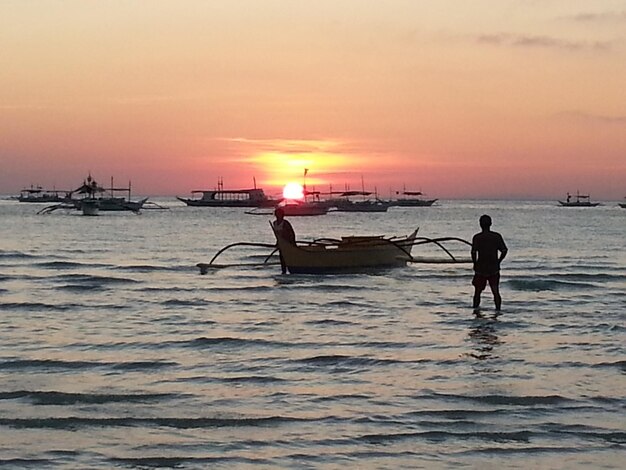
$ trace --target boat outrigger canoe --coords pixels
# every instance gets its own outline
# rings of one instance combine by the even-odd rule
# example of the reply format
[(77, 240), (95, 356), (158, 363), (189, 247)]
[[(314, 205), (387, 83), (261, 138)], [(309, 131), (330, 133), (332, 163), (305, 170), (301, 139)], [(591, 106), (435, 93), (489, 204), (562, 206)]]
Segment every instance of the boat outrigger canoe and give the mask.
[(274, 231), (280, 253), (285, 261), (288, 271), (293, 274), (312, 274), (363, 271), (374, 268), (380, 269), (404, 266), (411, 258), (411, 253), (418, 229), (409, 235), (401, 238), (385, 238), (381, 236), (353, 236), (343, 237), (338, 240), (332, 239), (320, 240), (305, 246), (289, 243)]
[[(447, 242), (459, 242), (470, 245), (466, 240), (454, 237), (430, 238), (417, 236), (418, 228), (408, 236), (396, 237), (372, 236), (347, 236), (340, 239), (323, 238), (312, 241), (298, 241), (294, 245), (285, 240), (272, 228), (277, 241), (276, 245), (260, 243), (240, 242), (228, 245), (217, 252), (210, 262), (197, 264), (201, 274), (206, 274), (212, 269), (236, 266), (252, 266), (267, 265), (272, 255), (279, 251), (285, 261), (289, 274), (325, 274), (358, 273), (405, 266), (409, 263), (469, 263), (470, 259), (457, 259), (443, 244)], [(273, 249), (262, 264), (241, 264), (221, 265), (214, 262), (224, 251), (237, 246), (253, 246)], [(434, 244), (448, 255), (447, 259), (414, 258), (411, 253), (415, 245)]]

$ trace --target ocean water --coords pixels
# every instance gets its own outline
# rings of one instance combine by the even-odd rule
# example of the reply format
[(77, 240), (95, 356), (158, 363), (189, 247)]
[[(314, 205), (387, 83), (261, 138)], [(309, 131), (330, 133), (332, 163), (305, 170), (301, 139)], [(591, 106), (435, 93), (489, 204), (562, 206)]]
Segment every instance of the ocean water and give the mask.
[[(353, 468), (366, 469), (411, 468), (624, 468), (626, 441), (626, 211), (613, 204), (583, 209), (557, 207), (555, 202), (443, 201), (430, 208), (393, 208), (382, 214), (333, 213), (320, 217), (290, 219), (300, 239), (369, 234), (404, 235), (419, 226), (423, 237), (455, 236), (468, 239), (478, 230), (478, 216), (489, 213), (511, 249), (502, 269), (503, 314), (495, 317), (489, 291), (485, 293), (480, 317), (471, 312), (471, 265), (412, 264), (402, 268), (368, 274), (327, 276), (281, 275), (277, 265), (260, 266), (270, 250), (251, 247), (232, 248), (218, 258), (220, 264), (242, 264), (199, 275), (195, 263), (208, 261), (221, 247), (240, 241), (273, 243), (268, 216), (245, 215), (243, 209), (191, 208), (165, 198), (157, 201), (170, 209), (145, 211), (141, 215), (106, 213), (94, 218), (67, 213), (36, 215), (41, 206), (0, 200), (0, 468)], [(413, 255), (437, 255), (416, 248)]]

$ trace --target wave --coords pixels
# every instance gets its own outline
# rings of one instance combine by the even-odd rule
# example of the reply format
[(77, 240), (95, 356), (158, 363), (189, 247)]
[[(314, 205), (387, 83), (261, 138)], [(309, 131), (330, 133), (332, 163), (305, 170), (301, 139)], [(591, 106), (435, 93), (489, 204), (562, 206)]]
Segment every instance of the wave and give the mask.
[(617, 360), (615, 361), (606, 361), (595, 363), (589, 363), (577, 361), (571, 361), (561, 362), (556, 364), (550, 363), (546, 363), (535, 365), (538, 367), (557, 368), (562, 367), (585, 368), (617, 368), (621, 370), (626, 372), (626, 360)]
[(192, 340), (184, 341), (176, 341), (168, 343), (195, 348), (210, 348), (214, 346), (247, 347), (288, 347), (293, 346), (293, 344), (284, 342), (261, 339), (226, 337), (215, 337), (211, 338), (207, 337), (200, 337)]
[(76, 309), (80, 305), (72, 304), (57, 304), (57, 305), (38, 302), (9, 302), (5, 303), (0, 303), (0, 310), (24, 310), (47, 311), (66, 311)]
[(222, 302), (213, 301), (205, 299), (191, 299), (187, 300), (177, 299), (169, 299), (162, 302), (161, 301), (161, 305), (168, 307), (177, 307), (181, 306), (184, 307), (188, 306), (191, 307), (198, 306), (202, 307), (213, 304), (220, 303)]
[(276, 426), (291, 423), (316, 421), (312, 418), (299, 418), (283, 416), (269, 416), (252, 418), (248, 417), (234, 418), (170, 418), (166, 417), (150, 418), (129, 417), (97, 418), (80, 417), (38, 418), (0, 418), (0, 425), (16, 429), (67, 429), (72, 430), (89, 427), (163, 427), (181, 429), (206, 429), (228, 427), (241, 427)]
[(10, 468), (22, 468), (26, 467), (43, 468), (47, 468), (53, 466), (54, 462), (50, 460), (46, 459), (37, 459), (15, 458), (4, 459), (0, 458), (0, 467), (6, 466)]
[[(450, 440), (456, 441), (461, 440), (477, 440), (495, 442), (520, 442), (529, 443), (535, 440), (556, 439), (561, 440), (570, 438), (579, 444), (580, 439), (620, 445), (626, 443), (626, 432), (589, 427), (580, 425), (570, 429), (560, 423), (542, 426), (538, 429), (529, 429), (514, 431), (497, 430), (493, 431), (478, 431), (474, 429), (470, 431), (456, 431), (444, 430), (420, 431), (396, 433), (386, 433), (368, 434), (359, 437), (355, 440), (375, 444), (393, 443), (406, 440), (423, 439), (440, 442)], [(448, 429), (454, 423), (441, 422), (434, 424)], [(503, 452), (512, 451), (523, 451), (527, 448), (514, 448), (504, 449), (500, 448)], [(464, 427), (475, 428), (477, 423), (471, 422), (463, 422)], [(552, 447), (552, 451), (559, 450)]]
[(134, 279), (105, 276), (82, 274), (68, 274), (55, 277), (56, 280), (73, 282), (78, 284), (85, 283), (83, 284), (104, 285), (109, 285), (133, 283), (139, 283), (140, 281)]
[(343, 320), (329, 319), (320, 319), (318, 320), (314, 320), (306, 321), (303, 323), (310, 325), (327, 325), (331, 326), (346, 325), (353, 325), (356, 323), (352, 322)]
[(405, 361), (393, 359), (384, 359), (368, 357), (361, 357), (342, 355), (321, 355), (300, 359), (293, 360), (296, 362), (308, 365), (323, 366), (357, 366), (361, 367), (378, 365), (420, 362), (425, 362), (423, 361)]
[(229, 383), (269, 383), (284, 382), (287, 380), (272, 376), (237, 376), (235, 377), (221, 377), (218, 379), (220, 382)]
[(505, 395), (486, 395), (470, 396), (451, 394), (434, 393), (427, 395), (417, 397), (424, 399), (464, 401), (470, 401), (493, 405), (527, 406), (544, 405), (553, 405), (576, 402), (575, 400), (558, 395), (517, 396)]
[(114, 270), (134, 272), (141, 273), (164, 272), (175, 272), (194, 271), (198, 269), (194, 266), (193, 267), (186, 265), (174, 265), (170, 266), (156, 265), (148, 265), (121, 265), (113, 267)]
[(25, 399), (36, 405), (65, 405), (88, 404), (129, 403), (160, 401), (180, 397), (176, 394), (161, 393), (145, 394), (94, 394), (72, 393), (53, 391), (23, 391), (4, 392), (0, 392), (0, 400), (6, 400)]
[(335, 300), (333, 301), (325, 302), (318, 304), (323, 307), (342, 308), (370, 308), (371, 306), (370, 304), (363, 302), (358, 302), (347, 300)]
[(464, 439), (471, 440), (475, 439), (480, 440), (502, 442), (518, 441), (525, 442), (529, 442), (532, 437), (537, 434), (530, 431), (517, 431), (507, 432), (503, 431), (481, 432), (482, 431), (466, 432), (438, 431), (414, 431), (416, 432), (375, 434), (369, 434), (358, 437), (356, 441), (363, 441), (370, 444), (382, 444), (417, 438), (430, 440), (439, 442), (451, 439), (455, 440)]
[(117, 362), (79, 361), (70, 361), (46, 359), (39, 360), (37, 359), (29, 359), (27, 360), (16, 360), (0, 361), (0, 370), (16, 370), (39, 369), (56, 369), (71, 370), (101, 368), (111, 368), (121, 370), (146, 370), (157, 369), (179, 365), (175, 362), (167, 361), (139, 361)]
[(35, 267), (46, 269), (59, 269), (57, 270), (68, 269), (83, 268), (87, 267), (91, 268), (96, 267), (104, 267), (109, 266), (104, 264), (93, 264), (91, 263), (87, 264), (78, 262), (62, 261), (51, 261), (47, 262), (43, 262), (34, 264)]
[(504, 282), (513, 289), (521, 291), (548, 291), (565, 290), (588, 289), (595, 289), (599, 287), (590, 283), (562, 281), (558, 280), (548, 279), (511, 279)]
[(267, 464), (267, 460), (260, 458), (248, 458), (240, 456), (228, 457), (227, 456), (219, 457), (177, 456), (179, 457), (165, 456), (155, 456), (153, 457), (123, 458), (119, 457), (114, 457), (107, 459), (117, 467), (120, 465), (130, 466), (134, 468), (148, 468), (152, 467), (159, 468), (182, 468), (192, 465), (194, 468), (201, 464), (203, 468), (212, 464), (226, 464), (236, 466), (237, 464), (258, 465)]
[(36, 258), (39, 256), (17, 251), (6, 251), (0, 250), (0, 259), (29, 259)]
[(551, 278), (565, 279), (577, 281), (595, 281), (599, 282), (608, 281), (622, 281), (626, 280), (626, 275), (620, 274), (594, 273), (554, 273), (547, 276)]

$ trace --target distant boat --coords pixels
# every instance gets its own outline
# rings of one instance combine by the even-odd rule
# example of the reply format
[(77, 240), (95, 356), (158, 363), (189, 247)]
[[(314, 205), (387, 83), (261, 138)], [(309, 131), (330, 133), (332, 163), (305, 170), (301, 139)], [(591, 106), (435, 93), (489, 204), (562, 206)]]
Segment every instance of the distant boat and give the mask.
[(372, 195), (372, 192), (360, 191), (346, 191), (337, 193), (339, 197), (332, 199), (329, 201), (336, 210), (340, 212), (386, 212), (391, 204), (390, 202), (381, 200), (377, 198), (371, 199), (364, 199)]
[[(100, 186), (93, 177), (89, 174), (83, 184), (71, 193), (80, 195), (83, 197), (72, 197), (64, 200), (59, 204), (42, 209), (39, 213), (49, 213), (61, 209), (76, 209), (82, 211), (83, 215), (97, 215), (101, 211), (130, 211), (138, 213), (149, 198), (145, 198), (137, 201), (131, 201), (131, 186), (130, 182), (127, 188), (116, 188), (113, 184), (113, 178), (111, 178), (111, 185), (108, 189)], [(116, 196), (115, 194), (120, 192), (127, 192), (126, 197), (122, 196)]]
[(618, 205), (622, 208), (626, 208), (626, 202), (624, 203), (618, 203)]
[(396, 192), (396, 194), (403, 196), (395, 200), (391, 201), (391, 206), (410, 207), (428, 207), (433, 205), (438, 199), (424, 199), (419, 196), (423, 196), (423, 193), (419, 191), (403, 191), (402, 193)]
[(189, 206), (202, 207), (273, 207), (280, 201), (268, 198), (262, 189), (254, 187), (253, 189), (223, 189), (223, 180), (218, 180), (218, 188), (213, 190), (194, 190), (190, 192), (193, 194), (202, 194), (201, 198), (185, 198), (177, 197), (177, 199)]
[(568, 207), (595, 207), (599, 205), (599, 203), (590, 201), (590, 195), (582, 195), (577, 191), (574, 201), (572, 198), (572, 194), (568, 193), (565, 201), (558, 201), (561, 206)]
[(284, 202), (277, 206), (283, 208), (285, 216), (312, 216), (325, 215), (329, 210), (331, 204), (320, 201), (295, 201), (285, 200)]
[[(20, 202), (37, 203), (59, 203), (68, 200), (71, 196), (71, 191), (46, 190), (39, 186), (31, 187), (29, 188), (25, 188), (21, 190), (20, 195), (15, 198)], [(61, 193), (65, 193), (62, 196)]]

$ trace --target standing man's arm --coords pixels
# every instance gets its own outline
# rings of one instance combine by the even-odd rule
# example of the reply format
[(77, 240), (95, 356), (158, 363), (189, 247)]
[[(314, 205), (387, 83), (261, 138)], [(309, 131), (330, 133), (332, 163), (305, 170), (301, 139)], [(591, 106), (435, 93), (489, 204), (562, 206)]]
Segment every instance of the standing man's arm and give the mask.
[(477, 245), (475, 237), (472, 240), (471, 254), (471, 258), (473, 263), (476, 264), (478, 257)]
[(501, 235), (500, 238), (500, 248), (499, 246), (500, 255), (498, 260), (500, 264), (503, 260), (504, 260), (508, 252), (508, 248), (505, 243)]

